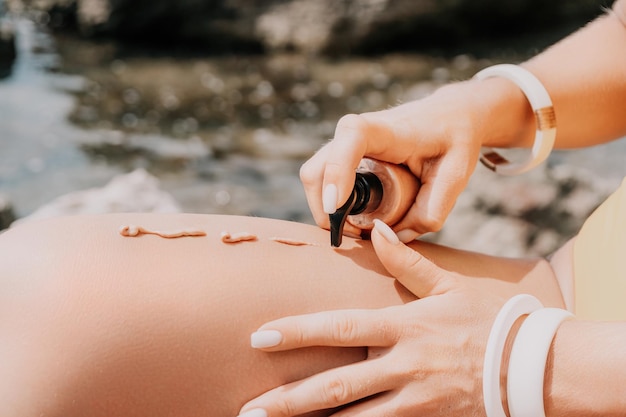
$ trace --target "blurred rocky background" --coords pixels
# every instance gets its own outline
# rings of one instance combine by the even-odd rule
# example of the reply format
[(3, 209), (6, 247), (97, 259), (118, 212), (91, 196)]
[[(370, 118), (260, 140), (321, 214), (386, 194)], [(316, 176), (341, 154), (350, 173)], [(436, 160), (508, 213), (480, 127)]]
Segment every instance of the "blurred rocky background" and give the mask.
[[(599, 15), (612, 1), (572, 0), (568, 2), (473, 0), (0, 0), (0, 230), (14, 221), (83, 212), (142, 211), (178, 211), (261, 216), (312, 223), (298, 176), (298, 167), (332, 136), (336, 122), (344, 113), (370, 111), (426, 96), (446, 82), (468, 78), (481, 68), (499, 62), (520, 62)], [(526, 175), (510, 178), (499, 177), (479, 166), (443, 230), (426, 238), (448, 245), (507, 256), (548, 254), (576, 232), (586, 217), (626, 176), (626, 140), (583, 151), (554, 152), (548, 163)]]
[(253, 52), (285, 50), (330, 54), (342, 56), (348, 53), (387, 53), (391, 50), (411, 50), (435, 48), (452, 48), (469, 39), (523, 36), (559, 26), (576, 26), (598, 14), (602, 3), (595, 0), (570, 0), (566, 2), (547, 2), (540, 0), (512, 0), (505, 2), (494, 0), (176, 0), (5, 0), (11, 11), (35, 10), (47, 14), (46, 23), (55, 30), (74, 30), (85, 38), (115, 38), (120, 40), (158, 45), (165, 43), (172, 45), (193, 44), (211, 52)]

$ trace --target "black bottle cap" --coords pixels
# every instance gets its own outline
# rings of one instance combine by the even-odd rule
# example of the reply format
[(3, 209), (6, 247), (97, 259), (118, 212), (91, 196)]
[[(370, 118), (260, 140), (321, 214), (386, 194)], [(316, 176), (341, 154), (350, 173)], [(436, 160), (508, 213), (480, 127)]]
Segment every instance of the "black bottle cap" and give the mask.
[(370, 172), (360, 173), (356, 173), (355, 185), (347, 201), (339, 208), (334, 213), (329, 215), (331, 244), (334, 248), (341, 246), (344, 225), (346, 220), (349, 215), (359, 214), (365, 211), (374, 211), (378, 206), (382, 198), (382, 185), (377, 176)]

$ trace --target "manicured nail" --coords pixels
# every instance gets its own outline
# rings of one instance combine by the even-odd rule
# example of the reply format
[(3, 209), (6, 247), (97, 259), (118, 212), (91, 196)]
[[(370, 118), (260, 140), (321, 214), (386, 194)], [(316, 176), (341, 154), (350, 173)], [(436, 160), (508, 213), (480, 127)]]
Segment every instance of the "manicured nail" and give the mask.
[(279, 331), (275, 330), (265, 330), (261, 331), (258, 331), (251, 334), (251, 347), (256, 348), (263, 348), (272, 347), (278, 345), (282, 340), (282, 335)]
[(259, 408), (255, 408), (238, 415), (240, 416), (237, 417), (267, 417), (267, 412), (263, 409)]
[(323, 192), (322, 201), (323, 205), (323, 209), (326, 214), (332, 214), (336, 212), (337, 206), (338, 193), (336, 185), (332, 184), (325, 185)]
[(394, 245), (399, 244), (400, 240), (393, 230), (386, 224), (380, 220), (376, 219), (374, 221), (374, 227), (377, 232), (382, 236), (390, 243)]
[(419, 235), (420, 234), (414, 231), (415, 230), (408, 229), (404, 229), (398, 232), (397, 231), (397, 236), (400, 241), (404, 243), (407, 243), (412, 241), (416, 239)]

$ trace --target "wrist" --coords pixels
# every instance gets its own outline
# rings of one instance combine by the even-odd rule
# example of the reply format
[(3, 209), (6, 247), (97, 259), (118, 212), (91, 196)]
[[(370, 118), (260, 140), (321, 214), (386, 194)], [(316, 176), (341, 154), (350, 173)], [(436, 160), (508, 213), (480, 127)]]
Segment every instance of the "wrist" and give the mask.
[(507, 377), (507, 397), (509, 410), (511, 417), (546, 417), (545, 396), (545, 377), (549, 354), (557, 331), (564, 321), (571, 319), (574, 315), (566, 310), (555, 308), (541, 308), (531, 313), (523, 323), (516, 336), (510, 353)]
[(470, 81), (475, 89), (474, 96), (477, 100), (475, 106), (478, 110), (478, 120), (481, 131), (479, 136), (483, 139), (481, 145), (485, 147), (506, 148), (530, 148), (533, 144), (536, 128), (535, 117), (531, 106), (521, 89), (512, 81), (499, 77), (492, 77), (482, 80), (474, 79)]
[(508, 375), (504, 376), (502, 372), (502, 362), (507, 341), (510, 335), (511, 330), (522, 316), (529, 314), (542, 308), (541, 302), (533, 296), (526, 294), (518, 294), (507, 301), (502, 307), (495, 318), (491, 328), (484, 353), (483, 376), (483, 398), (486, 417), (506, 417), (505, 410), (506, 405), (502, 401), (502, 381), (505, 377), (508, 387)]
[[(526, 97), (535, 117), (536, 131), (531, 151), (524, 157), (511, 160), (497, 151), (492, 147), (484, 147), (480, 160), (486, 167), (500, 174), (507, 175), (518, 175), (531, 170), (547, 159), (554, 145), (557, 130), (556, 117), (551, 97), (540, 80), (531, 72), (518, 65), (510, 64), (500, 64), (485, 68), (477, 73), (473, 78), (481, 80), (492, 78), (504, 78), (516, 84)], [(523, 130), (523, 124), (519, 131)]]
[(529, 316), (527, 315), (523, 315), (515, 321), (506, 339), (502, 357), (500, 373), (500, 388), (502, 407), (506, 416), (510, 416), (510, 411), (508, 405), (508, 395), (507, 391), (508, 377), (507, 379), (510, 356), (514, 341), (524, 320)]
[[(544, 395), (546, 416), (553, 417), (566, 414), (575, 410), (568, 409), (568, 404), (571, 404), (571, 400), (573, 392), (567, 385), (570, 379), (559, 374), (561, 370), (561, 361), (567, 358), (567, 352), (563, 350), (563, 344), (570, 343), (568, 334), (571, 323), (564, 323), (557, 332), (547, 358), (544, 386)], [(557, 380), (561, 381), (557, 384)]]
[(626, 323), (617, 321), (565, 321), (556, 332), (547, 360), (544, 386), (545, 412), (547, 417), (585, 417), (592, 416), (614, 417), (623, 416), (626, 405), (623, 388), (626, 384), (626, 374), (623, 369), (626, 362)]
[(563, 322), (574, 316), (566, 310), (555, 308), (545, 308), (537, 298), (527, 294), (518, 294), (507, 301), (499, 311), (492, 325), (486, 345), (483, 369), (483, 397), (486, 417), (533, 417), (546, 416), (545, 392), (547, 368), (553, 364), (549, 361), (555, 335)]

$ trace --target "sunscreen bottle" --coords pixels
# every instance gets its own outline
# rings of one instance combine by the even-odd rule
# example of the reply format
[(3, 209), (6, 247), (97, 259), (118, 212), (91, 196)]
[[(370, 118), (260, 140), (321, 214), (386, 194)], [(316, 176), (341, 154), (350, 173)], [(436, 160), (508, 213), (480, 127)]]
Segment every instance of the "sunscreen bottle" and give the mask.
[(406, 166), (389, 163), (368, 158), (363, 158), (357, 169), (354, 188), (348, 200), (330, 216), (331, 245), (338, 248), (341, 244), (345, 221), (362, 230), (368, 231), (372, 229), (374, 219), (378, 219), (391, 226), (400, 221), (414, 202), (420, 186), (420, 182), (410, 171)]

